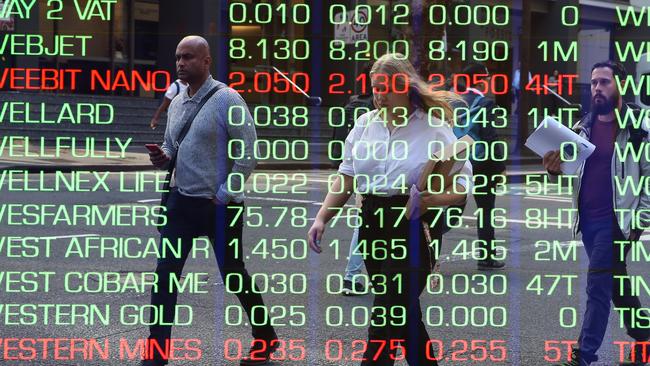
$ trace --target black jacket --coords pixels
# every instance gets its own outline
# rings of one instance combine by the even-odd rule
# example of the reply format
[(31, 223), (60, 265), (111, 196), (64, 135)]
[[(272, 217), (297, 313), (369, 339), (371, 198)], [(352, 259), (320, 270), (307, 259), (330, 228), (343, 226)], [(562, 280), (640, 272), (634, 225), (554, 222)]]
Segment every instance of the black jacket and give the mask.
[[(498, 174), (504, 171), (506, 166), (504, 161), (496, 161), (493, 159), (488, 159), (485, 161), (472, 161), (472, 166), (475, 174), (480, 174), (491, 175)], [(499, 140), (497, 129), (491, 124), (478, 124), (478, 135), (480, 140), (491, 143)], [(496, 118), (494, 109), (498, 107), (493, 99), (484, 96), (479, 101), (478, 106), (487, 110), (486, 120), (490, 121), (494, 121)], [(481, 96), (471, 91), (462, 95), (463, 100), (467, 103), (467, 106), (471, 106), (476, 98)], [(494, 157), (499, 157), (499, 160), (503, 160), (506, 152), (503, 151), (501, 144), (498, 144), (493, 147)]]

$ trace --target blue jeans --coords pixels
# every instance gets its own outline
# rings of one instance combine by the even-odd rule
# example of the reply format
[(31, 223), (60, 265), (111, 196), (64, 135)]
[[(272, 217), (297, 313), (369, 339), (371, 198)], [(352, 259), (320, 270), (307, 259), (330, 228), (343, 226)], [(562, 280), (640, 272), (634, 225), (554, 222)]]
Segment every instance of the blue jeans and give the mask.
[[(610, 218), (598, 220), (583, 220), (582, 216), (580, 228), (583, 234), (583, 241), (589, 260), (589, 266), (587, 278), (587, 304), (580, 336), (578, 340), (581, 358), (590, 363), (598, 360), (596, 353), (602, 343), (606, 331), (611, 301), (618, 308), (628, 308), (634, 310), (642, 307), (638, 297), (631, 295), (631, 285), (629, 280), (625, 281), (622, 288), (619, 280), (614, 280), (613, 275), (627, 276), (627, 271), (625, 259), (630, 248), (629, 244), (625, 248), (624, 257), (620, 261), (619, 245), (614, 245), (615, 240), (626, 240), (623, 235), (615, 218)], [(648, 324), (643, 324), (643, 327), (636, 327), (641, 321), (637, 320), (637, 324), (632, 324), (631, 314), (628, 310), (623, 318), (628, 335), (638, 341), (646, 341), (650, 335), (650, 329), (647, 329)]]
[(362, 273), (363, 260), (363, 256), (357, 250), (355, 254), (355, 248), (358, 243), (359, 232), (359, 228), (355, 228), (353, 234), (350, 245), (349, 250), (347, 266), (346, 267), (344, 280), (352, 281), (354, 277), (352, 276), (358, 275)]

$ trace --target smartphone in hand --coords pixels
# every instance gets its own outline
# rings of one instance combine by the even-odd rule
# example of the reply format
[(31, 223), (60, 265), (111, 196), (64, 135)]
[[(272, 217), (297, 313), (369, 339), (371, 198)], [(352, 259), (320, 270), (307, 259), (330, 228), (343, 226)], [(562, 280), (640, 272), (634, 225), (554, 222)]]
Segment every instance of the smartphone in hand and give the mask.
[(156, 144), (146, 144), (145, 147), (151, 152), (149, 157), (153, 165), (157, 167), (162, 169), (169, 160), (169, 158), (161, 148)]
[(159, 153), (164, 154), (164, 151), (156, 144), (145, 144), (145, 146), (150, 152), (155, 153)]

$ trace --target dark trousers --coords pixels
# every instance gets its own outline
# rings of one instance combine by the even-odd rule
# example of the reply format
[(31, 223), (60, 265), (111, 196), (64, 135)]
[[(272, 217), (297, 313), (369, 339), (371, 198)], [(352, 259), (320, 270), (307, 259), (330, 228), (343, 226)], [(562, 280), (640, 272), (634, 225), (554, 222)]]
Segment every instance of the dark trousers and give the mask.
[[(618, 279), (614, 280), (613, 275), (627, 275), (626, 258), (630, 245), (625, 246), (624, 258), (620, 258), (619, 245), (614, 245), (614, 240), (626, 240), (623, 235), (615, 218), (609, 218), (602, 220), (584, 220), (581, 216), (581, 223), (580, 228), (583, 234), (583, 241), (589, 260), (589, 266), (587, 278), (587, 304), (580, 336), (578, 341), (582, 357), (588, 362), (595, 362), (597, 358), (596, 353), (602, 343), (606, 331), (610, 309), (610, 300), (617, 307), (635, 310), (642, 307), (637, 296), (632, 296), (631, 285), (629, 280), (624, 281), (622, 288)], [(638, 341), (646, 341), (650, 336), (650, 329), (647, 330), (648, 322), (639, 322), (642, 327), (632, 323), (632, 318), (629, 311), (624, 314), (623, 319), (628, 335)]]
[[(400, 211), (391, 209), (391, 207), (404, 207), (409, 197), (389, 197), (363, 196), (362, 215), (363, 223), (360, 228), (359, 243), (366, 241), (366, 252), (365, 265), (371, 278), (375, 295), (368, 335), (369, 342), (361, 365), (370, 365), (389, 366), (394, 364), (397, 348), (390, 345), (401, 344), (404, 349), (401, 357), (405, 357), (410, 366), (424, 366), (437, 365), (436, 361), (425, 356), (429, 338), (423, 322), (419, 298), (427, 283), (427, 277), (434, 263), (434, 259), (427, 245), (420, 220), (407, 221), (404, 217), (399, 224), (395, 227)], [(390, 317), (392, 307), (403, 307), (404, 319), (399, 319)], [(391, 240), (406, 239), (402, 242), (392, 241), (406, 247), (406, 256), (404, 250), (391, 245)], [(380, 216), (375, 214), (379, 208), (383, 208), (383, 228)], [(391, 280), (397, 275), (401, 276), (401, 289), (398, 282)], [(382, 250), (372, 250), (381, 247), (386, 249), (386, 256)], [(434, 240), (442, 235), (431, 234)]]
[(485, 244), (481, 243), (479, 247), (484, 248), (488, 256), (484, 258), (481, 255), (481, 259), (492, 259), (492, 258), (496, 253), (494, 246), (490, 245), (491, 241), (495, 239), (495, 231), (492, 222), (493, 210), (495, 207), (496, 196), (493, 192), (496, 185), (491, 175), (487, 175), (488, 179), (488, 184), (485, 186), (478, 186), (475, 188), (473, 197), (478, 208), (483, 210), (483, 222), (477, 222), (477, 229), (478, 239), (485, 241)]
[[(175, 286), (170, 293), (170, 273), (175, 273), (179, 279), (195, 238), (207, 235), (211, 241), (222, 279), (231, 273), (238, 273), (242, 276), (231, 276), (230, 282), (231, 288), (240, 288), (235, 278), (242, 278), (241, 286), (243, 290), (236, 294), (247, 315), (251, 320), (251, 307), (265, 305), (259, 291), (251, 291), (253, 284), (251, 278), (246, 269), (242, 257), (243, 214), (232, 224), (237, 210), (214, 205), (211, 200), (184, 196), (173, 189), (167, 203), (167, 225), (162, 229), (161, 237), (170, 239), (174, 244), (180, 237), (182, 244), (181, 258), (170, 256), (158, 260), (156, 271), (159, 279), (158, 292), (151, 291), (151, 305), (163, 306), (163, 323), (171, 323), (175, 316), (175, 307), (177, 303), (177, 290)], [(267, 319), (263, 315), (263, 311), (257, 311), (252, 328), (252, 337), (267, 339), (275, 334)], [(171, 326), (155, 324), (150, 326), (150, 339), (157, 340), (164, 350), (165, 341), (171, 337)], [(238, 245), (227, 245), (234, 239), (238, 239)], [(228, 207), (244, 206), (242, 204), (230, 203)], [(164, 359), (159, 353), (152, 358)]]
[(521, 90), (517, 88), (513, 88), (513, 104), (515, 104), (513, 113), (511, 114), (518, 115), (520, 110), (521, 96)]

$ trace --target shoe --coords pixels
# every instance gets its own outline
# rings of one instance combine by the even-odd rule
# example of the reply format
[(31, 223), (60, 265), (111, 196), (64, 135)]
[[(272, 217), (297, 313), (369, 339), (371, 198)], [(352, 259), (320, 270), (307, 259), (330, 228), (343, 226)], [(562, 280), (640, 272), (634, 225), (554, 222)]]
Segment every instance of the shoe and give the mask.
[(625, 360), (618, 365), (623, 366), (641, 366), (646, 365), (650, 360), (650, 347), (648, 347), (648, 344), (645, 344), (646, 351), (645, 356), (643, 351), (645, 346), (642, 344), (636, 344), (630, 352)]
[(164, 366), (167, 364), (163, 361), (157, 360), (142, 360), (140, 364), (140, 366)]
[(492, 270), (501, 269), (505, 266), (505, 262), (493, 259), (490, 259), (486, 260), (479, 260), (477, 263), (477, 268), (480, 270)]
[(353, 287), (352, 281), (348, 280), (344, 280), (343, 283), (343, 293), (342, 291), (343, 296), (350, 296), (361, 295), (366, 294), (367, 290), (364, 284), (357, 282), (354, 285), (354, 290)]
[(574, 347), (571, 356), (571, 360), (561, 364), (556, 364), (552, 366), (589, 366), (587, 362), (581, 360), (579, 350), (575, 348)]
[[(240, 366), (246, 366), (265, 365), (269, 360), (271, 356), (279, 346), (277, 335), (273, 337), (268, 339), (257, 339), (257, 342), (254, 342), (252, 347), (250, 348), (249, 352), (249, 356), (242, 358), (240, 362)], [(264, 353), (259, 351), (263, 349), (263, 345), (266, 345)], [(250, 356), (255, 351), (255, 357)]]

